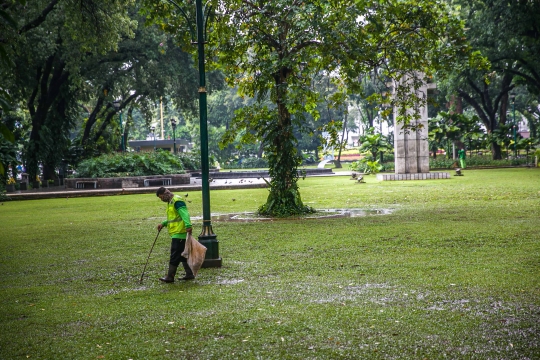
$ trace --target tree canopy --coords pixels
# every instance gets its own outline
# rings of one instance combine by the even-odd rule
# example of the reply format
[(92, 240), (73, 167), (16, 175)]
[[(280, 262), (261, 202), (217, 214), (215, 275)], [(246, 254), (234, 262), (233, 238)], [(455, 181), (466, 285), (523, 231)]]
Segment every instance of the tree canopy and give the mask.
[[(105, 1), (99, 0), (51, 0), (47, 1), (9, 1), (2, 4), (3, 13), (10, 21), (0, 22), (2, 58), (0, 69), (3, 81), (0, 87), (12, 104), (7, 111), (22, 109), (17, 126), (26, 128), (28, 133), (22, 135), (22, 158), (31, 177), (35, 178), (39, 173), (38, 165), (42, 163), (44, 179), (55, 177), (54, 168), (77, 148), (83, 158), (120, 149), (121, 138), (127, 144), (129, 131), (133, 124), (133, 109), (150, 123), (155, 105), (162, 98), (191, 113), (195, 107), (196, 94), (196, 73), (191, 56), (180, 49), (170, 36), (156, 26), (146, 26), (144, 16), (140, 15), (140, 1), (124, 0)], [(221, 87), (219, 77), (214, 88)], [(124, 124), (120, 124), (120, 111)]]
[[(41, 161), (46, 165), (59, 162), (58, 156), (67, 145), (70, 131), (74, 121), (73, 110), (76, 106), (76, 92), (71, 85), (79, 85), (85, 80), (80, 77), (82, 65), (88, 54), (105, 52), (115, 50), (122, 36), (130, 36), (136, 23), (129, 18), (126, 9), (130, 2), (126, 0), (115, 0), (111, 1), (95, 0), (76, 1), (68, 0), (37, 1), (26, 2), (12, 1), (3, 6), (15, 23), (17, 27), (4, 27), (2, 32), (8, 67), (3, 65), (0, 69), (3, 80), (2, 87), (7, 90), (14, 102), (24, 103), (29, 114), (31, 125), (29, 138), (24, 151), (29, 174), (33, 179), (37, 175), (38, 165)], [(44, 172), (49, 171), (45, 165)]]
[[(456, 95), (460, 97), (474, 110), (484, 126), (491, 140), (492, 159), (502, 159), (501, 145), (497, 134), (509, 127), (507, 119), (510, 102), (510, 93), (516, 91), (521, 85), (537, 97), (540, 92), (540, 67), (538, 60), (540, 53), (540, 3), (536, 1), (522, 1), (510, 2), (502, 0), (476, 0), (474, 1), (456, 1), (461, 7), (461, 12), (468, 29), (467, 34), (474, 51), (482, 54), (486, 59), (486, 66), (480, 68), (468, 66), (467, 62), (454, 70), (448, 80), (441, 83), (450, 96)], [(534, 131), (534, 120), (531, 124)]]
[[(216, 1), (209, 2), (216, 10), (216, 20), (210, 25), (213, 30), (208, 41), (209, 60), (223, 71), (229, 84), (238, 88), (240, 94), (254, 98), (257, 102), (238, 110), (222, 144), (229, 144), (240, 132), (244, 142), (261, 141), (269, 163), (271, 181), (269, 199), (259, 210), (262, 214), (277, 215), (289, 215), (312, 211), (309, 207), (303, 205), (298, 188), (298, 167), (301, 161), (296, 148), (295, 128), (303, 129), (308, 114), (317, 120), (320, 116), (317, 106), (322, 100), (311, 84), (314, 76), (321, 72), (342, 79), (344, 92), (357, 88), (357, 80), (360, 75), (378, 68), (385, 77), (399, 79), (406, 75), (418, 79), (418, 74), (433, 75), (436, 71), (446, 69), (468, 50), (462, 24), (445, 2), (432, 0), (380, 1), (287, 1), (283, 0), (267, 1), (244, 0)], [(182, 16), (171, 16), (177, 10), (165, 1), (147, 0), (153, 20), (165, 24), (164, 28), (177, 33), (183, 28), (185, 34), (188, 28)], [(410, 96), (409, 89), (398, 92), (394, 101), (404, 109), (406, 105), (421, 100)], [(406, 125), (410, 122), (411, 115), (403, 109), (400, 120)]]

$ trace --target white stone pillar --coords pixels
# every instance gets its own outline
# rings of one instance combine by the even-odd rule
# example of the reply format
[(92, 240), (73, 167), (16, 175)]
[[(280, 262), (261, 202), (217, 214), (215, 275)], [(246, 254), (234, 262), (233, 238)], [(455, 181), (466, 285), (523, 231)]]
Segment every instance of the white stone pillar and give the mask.
[[(418, 109), (420, 117), (412, 120), (410, 125), (418, 129), (416, 130), (403, 130), (403, 124), (398, 124), (395, 120), (394, 133), (395, 161), (395, 174), (404, 174), (429, 173), (429, 155), (428, 132), (428, 121), (427, 104), (421, 103)], [(428, 89), (436, 88), (434, 84), (425, 83), (416, 91), (416, 95), (427, 100), (427, 93)], [(399, 84), (393, 83), (393, 92), (395, 93), (396, 87), (405, 83), (410, 83), (409, 79), (405, 79)], [(397, 119), (398, 113), (398, 109), (394, 107), (394, 119)], [(407, 112), (411, 114), (416, 110), (412, 109), (408, 109)], [(410, 84), (411, 91), (415, 91)]]

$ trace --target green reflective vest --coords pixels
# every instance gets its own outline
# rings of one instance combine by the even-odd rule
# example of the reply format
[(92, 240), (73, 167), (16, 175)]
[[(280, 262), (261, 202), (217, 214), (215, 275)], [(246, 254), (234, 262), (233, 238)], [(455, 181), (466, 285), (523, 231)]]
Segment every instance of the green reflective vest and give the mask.
[[(184, 201), (179, 195), (174, 195), (173, 199), (168, 203), (167, 208), (167, 220), (165, 225), (167, 226), (169, 234), (172, 238), (186, 239), (186, 228), (191, 227), (191, 225), (188, 211)], [(175, 204), (179, 201), (182, 203), (178, 210), (176, 209)]]

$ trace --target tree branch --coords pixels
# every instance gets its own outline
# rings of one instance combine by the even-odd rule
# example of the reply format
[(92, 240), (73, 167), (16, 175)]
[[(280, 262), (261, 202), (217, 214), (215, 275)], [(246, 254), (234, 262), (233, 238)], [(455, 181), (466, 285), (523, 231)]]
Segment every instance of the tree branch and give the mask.
[(457, 89), (458, 94), (474, 108), (489, 132), (490, 132), (494, 129), (491, 128), (492, 125), (490, 119), (486, 115), (480, 104), (474, 99), (465, 91), (461, 89)]
[(97, 114), (100, 112), (104, 102), (104, 96), (100, 95), (93, 110), (89, 116), (87, 121), (86, 122), (82, 139), (81, 140), (81, 144), (84, 146), (87, 142), (90, 136), (90, 133), (91, 129), (95, 123), (97, 118)]
[(36, 79), (35, 77), (36, 83), (36, 84), (32, 93), (27, 103), (27, 106), (32, 117), (35, 115), (35, 109), (34, 102), (38, 92), (40, 79), (41, 78), (42, 70), (42, 66), (37, 69)]
[(45, 21), (48, 14), (53, 10), (55, 6), (59, 1), (60, 0), (52, 0), (49, 4), (42, 12), (39, 16), (30, 22), (25, 25), (19, 30), (19, 34), (21, 34), (30, 30), (37, 27)]
[(108, 113), (105, 119), (101, 125), (99, 129), (93, 138), (93, 142), (97, 142), (97, 141), (102, 135), (104, 131), (109, 124), (113, 116), (119, 111), (126, 107), (129, 103), (140, 95), (135, 92), (126, 99), (120, 106), (118, 110), (112, 111)]

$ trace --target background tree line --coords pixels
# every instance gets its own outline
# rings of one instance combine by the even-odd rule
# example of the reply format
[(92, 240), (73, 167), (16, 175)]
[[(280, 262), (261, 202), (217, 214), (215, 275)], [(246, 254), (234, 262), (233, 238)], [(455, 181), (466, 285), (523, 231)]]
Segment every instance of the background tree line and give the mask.
[[(469, 147), (489, 145), (494, 159), (502, 158), (502, 149), (512, 146), (509, 112), (528, 119), (532, 137), (522, 144), (533, 148), (538, 138), (539, 50), (539, 3), (522, 0), (510, 5), (503, 0), (451, 1), (337, 1), (211, 1), (206, 4), (216, 10), (211, 20), (207, 51), (209, 103), (208, 111), (210, 152), (220, 163), (264, 155), (273, 176), (268, 204), (262, 209), (270, 214), (308, 212), (299, 195), (296, 170), (308, 152), (318, 159), (326, 133), (340, 154), (350, 130), (370, 129), (383, 119), (395, 127), (407, 127), (414, 115), (404, 111), (422, 101), (402, 88), (394, 99), (387, 96), (386, 82), (409, 75), (419, 82), (427, 79), (416, 78), (420, 73), (437, 82), (439, 91), (432, 98), (430, 134), (432, 148), (447, 146), (448, 141), (460, 141)], [(22, 161), (33, 179), (42, 164), (44, 178), (52, 178), (62, 162), (76, 163), (82, 159), (120, 150), (120, 144), (132, 138), (144, 139), (161, 101), (166, 113), (165, 132), (171, 136), (170, 117), (180, 120), (176, 134), (198, 145), (196, 48), (190, 43), (189, 26), (183, 15), (193, 17), (194, 4), (180, 1), (184, 15), (167, 0), (36, 0), (5, 0), (1, 3), (0, 22), (0, 103), (3, 107), (0, 150), (2, 168)], [(390, 116), (393, 105), (399, 108), (397, 119)], [(515, 93), (515, 102), (511, 105), (510, 94)]]

